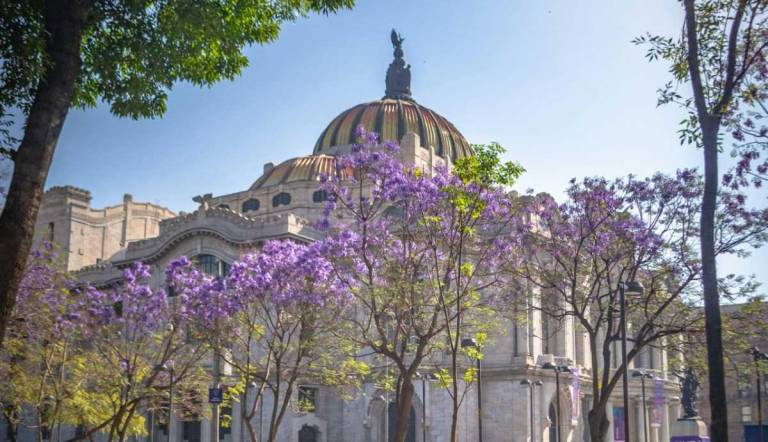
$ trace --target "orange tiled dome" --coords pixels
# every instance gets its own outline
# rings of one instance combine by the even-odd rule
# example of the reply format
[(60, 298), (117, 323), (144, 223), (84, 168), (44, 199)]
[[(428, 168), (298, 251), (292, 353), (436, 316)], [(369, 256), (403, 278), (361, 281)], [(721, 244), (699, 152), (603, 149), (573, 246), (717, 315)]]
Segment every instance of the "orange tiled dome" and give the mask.
[(322, 174), (330, 176), (337, 173), (336, 166), (336, 158), (328, 155), (313, 155), (289, 159), (269, 169), (251, 186), (250, 190), (254, 190), (260, 188), (300, 181), (319, 181)]

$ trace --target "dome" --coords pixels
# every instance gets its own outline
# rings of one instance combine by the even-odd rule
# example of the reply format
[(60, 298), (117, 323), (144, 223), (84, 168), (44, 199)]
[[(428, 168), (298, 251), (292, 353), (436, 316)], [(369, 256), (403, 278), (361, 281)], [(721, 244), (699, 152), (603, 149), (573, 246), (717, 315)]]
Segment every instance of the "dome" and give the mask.
[(336, 173), (336, 158), (328, 155), (311, 155), (294, 158), (285, 161), (276, 166), (270, 167), (266, 167), (263, 175), (251, 186), (249, 190), (254, 190), (265, 187), (302, 181), (319, 181), (322, 174), (329, 176)]
[(382, 140), (400, 141), (406, 133), (411, 132), (419, 135), (421, 146), (433, 146), (436, 154), (443, 158), (449, 158), (453, 163), (456, 159), (472, 155), (470, 144), (452, 123), (432, 110), (415, 102), (411, 99), (386, 97), (380, 100), (357, 105), (343, 112), (333, 120), (321, 134), (314, 148), (315, 155), (325, 153), (330, 147), (350, 145), (358, 141), (355, 135), (357, 125), (362, 125), (369, 131), (376, 132)]
[(420, 145), (424, 147), (432, 147), (437, 155), (452, 162), (460, 158), (473, 155), (471, 146), (460, 132), (445, 118), (428, 108), (416, 103), (411, 94), (411, 66), (405, 63), (402, 47), (403, 39), (393, 28), (391, 35), (391, 39), (394, 50), (394, 58), (388, 68), (385, 79), (385, 97), (379, 100), (355, 106), (343, 112), (334, 119), (321, 134), (313, 150), (315, 154), (333, 153), (331, 148), (339, 146), (347, 146), (357, 142), (355, 133), (358, 126), (363, 125), (367, 131), (377, 133), (381, 141), (393, 141), (400, 142), (405, 134), (411, 132), (420, 136)]

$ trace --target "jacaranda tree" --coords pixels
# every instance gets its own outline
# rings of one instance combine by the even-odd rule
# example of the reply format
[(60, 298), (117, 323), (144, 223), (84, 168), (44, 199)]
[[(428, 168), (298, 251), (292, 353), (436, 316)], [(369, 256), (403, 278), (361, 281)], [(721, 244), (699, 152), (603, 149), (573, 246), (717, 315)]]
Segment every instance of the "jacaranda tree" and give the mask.
[[(13, 161), (13, 172), (4, 208), (0, 217), (0, 324), (0, 346), (31, 246), (34, 227), (48, 172), (59, 136), (70, 107), (93, 107), (101, 102), (109, 105), (112, 113), (120, 117), (151, 118), (164, 114), (169, 92), (176, 83), (187, 82), (201, 86), (208, 86), (225, 79), (233, 79), (247, 66), (246, 47), (253, 44), (265, 44), (275, 40), (283, 24), (312, 13), (330, 13), (353, 5), (353, 0), (245, 0), (178, 1), (158, 0), (136, 1), (110, 0), (37, 1), (22, 0), (0, 2), (0, 127), (0, 155)], [(13, 124), (23, 128), (23, 137), (17, 141), (10, 136)]]
[[(638, 299), (628, 299), (626, 304), (627, 336), (632, 348), (628, 351), (628, 363), (649, 346), (663, 347), (671, 336), (701, 328), (699, 309), (692, 307), (701, 300), (702, 267), (698, 252), (699, 240), (698, 214), (701, 209), (702, 178), (693, 171), (685, 170), (672, 177), (659, 174), (647, 179), (628, 178), (611, 181), (601, 178), (588, 178), (580, 182), (573, 181), (567, 192), (567, 198), (561, 205), (548, 195), (535, 196), (537, 229), (529, 235), (525, 249), (530, 252), (523, 261), (517, 260), (507, 268), (519, 276), (522, 284), (537, 290), (540, 300), (533, 305), (546, 317), (559, 322), (573, 320), (575, 329), (584, 332), (587, 338), (592, 392), (588, 417), (591, 441), (604, 441), (610, 423), (606, 407), (627, 366), (615, 352), (621, 336), (619, 284), (632, 280), (643, 283), (645, 291)], [(765, 241), (768, 224), (768, 211), (749, 210), (742, 196), (723, 192), (720, 196), (716, 220), (716, 255), (744, 254), (750, 246), (758, 246)], [(736, 277), (726, 277), (719, 281), (721, 291), (729, 291), (753, 288)]]
[[(376, 356), (382, 372), (392, 369), (397, 409), (393, 440), (402, 442), (407, 434), (414, 392), (413, 379), (420, 367), (428, 363), (435, 350), (449, 350), (452, 356), (449, 371), (441, 376), (453, 399), (453, 438), (456, 438), (458, 408), (463, 397), (458, 383), (474, 381), (476, 373), (460, 361), (462, 338), (471, 337), (473, 316), (489, 313), (489, 305), (502, 309), (514, 295), (498, 289), (508, 282), (498, 270), (501, 256), (512, 260), (518, 251), (516, 244), (529, 227), (524, 211), (518, 210), (518, 201), (501, 189), (480, 181), (481, 166), (466, 164), (464, 177), (450, 173), (446, 167), (424, 168), (404, 164), (397, 158), (398, 146), (392, 143), (381, 143), (376, 136), (360, 127), (357, 134), (361, 142), (353, 147), (351, 153), (337, 158), (337, 173), (321, 178), (329, 199), (326, 208), (327, 219), (322, 226), (329, 229), (329, 237), (320, 243), (321, 250), (355, 304), (355, 314), (340, 318), (339, 329), (344, 338)], [(485, 178), (504, 169), (519, 174), (519, 166), (496, 163), (486, 171)], [(470, 356), (481, 357), (480, 351), (472, 351)], [(390, 388), (385, 378), (384, 389)]]
[(72, 424), (76, 422), (73, 400), (82, 380), (75, 376), (75, 371), (83, 362), (84, 350), (77, 344), (87, 330), (81, 298), (73, 291), (74, 285), (72, 278), (58, 268), (58, 254), (48, 243), (33, 253), (27, 266), (19, 291), (19, 303), (12, 316), (12, 321), (7, 331), (7, 344), (0, 353), (0, 374), (3, 380), (0, 392), (3, 416), (9, 428), (8, 434), (11, 440), (16, 440), (20, 424), (28, 424), (32, 421), (37, 422), (36, 432), (39, 439), (60, 424)]
[[(177, 404), (194, 404), (195, 399), (178, 393), (185, 390), (200, 392), (204, 373), (198, 364), (203, 353), (198, 346), (183, 339), (184, 327), (193, 313), (204, 305), (169, 301), (166, 291), (149, 288), (149, 267), (138, 263), (125, 271), (123, 282), (115, 287), (99, 289), (78, 281), (62, 270), (54, 249), (48, 246), (33, 254), (23, 278), (13, 322), (7, 330), (7, 344), (0, 355), (0, 371), (8, 381), (2, 391), (3, 412), (15, 431), (18, 423), (32, 424), (37, 430), (39, 439), (62, 424), (81, 427), (74, 440), (89, 438), (96, 432), (108, 433), (112, 441), (146, 433), (145, 417), (148, 412), (160, 412), (170, 399), (171, 375), (177, 387), (175, 396)], [(21, 416), (24, 409), (35, 411), (32, 415)]]
[(110, 440), (124, 441), (129, 436), (144, 433), (146, 411), (163, 410), (170, 397), (172, 383), (176, 409), (182, 408), (182, 404), (193, 404), (198, 402), (204, 388), (206, 377), (200, 363), (205, 353), (203, 345), (186, 339), (186, 326), (197, 310), (209, 310), (211, 306), (190, 300), (169, 298), (167, 291), (150, 286), (150, 267), (141, 263), (136, 263), (124, 271), (123, 281), (115, 287), (101, 290), (88, 287), (82, 290), (92, 316), (88, 343), (92, 365), (91, 380), (81, 402), (88, 405), (99, 404), (97, 414), (84, 423), (87, 435), (97, 431), (108, 433)]
[(230, 389), (230, 399), (241, 401), (241, 414), (252, 442), (262, 440), (253, 427), (253, 419), (259, 406), (263, 406), (263, 395), (270, 392), (271, 406), (266, 440), (273, 442), (279, 439), (281, 422), (292, 405), (299, 410), (306, 405), (294, 400), (298, 381), (328, 385), (355, 384), (367, 373), (367, 366), (348, 357), (333, 333), (339, 316), (344, 315), (351, 299), (339, 283), (328, 260), (320, 254), (318, 244), (304, 245), (288, 241), (269, 241), (260, 251), (247, 255), (233, 264), (226, 278), (218, 280), (200, 272), (184, 257), (169, 265), (168, 274), (177, 295), (216, 308), (201, 309), (193, 320), (199, 337), (209, 344), (210, 348), (232, 367), (237, 375), (237, 381)]

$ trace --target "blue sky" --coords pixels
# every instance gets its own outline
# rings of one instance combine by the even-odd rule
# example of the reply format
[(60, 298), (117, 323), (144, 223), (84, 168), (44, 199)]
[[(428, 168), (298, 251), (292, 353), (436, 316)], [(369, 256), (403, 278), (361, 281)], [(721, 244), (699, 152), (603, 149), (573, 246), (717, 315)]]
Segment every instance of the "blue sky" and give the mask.
[[(645, 49), (632, 45), (629, 40), (645, 32), (678, 35), (682, 22), (679, 2), (667, 0), (475, 0), (359, 0), (356, 9), (328, 17), (316, 16), (286, 26), (276, 44), (248, 49), (250, 65), (240, 78), (205, 89), (179, 84), (171, 94), (166, 115), (162, 119), (134, 121), (114, 118), (105, 107), (70, 113), (61, 137), (47, 186), (69, 184), (92, 190), (94, 207), (119, 203), (123, 193), (133, 193), (135, 200), (156, 202), (175, 210), (193, 210), (192, 196), (204, 193), (222, 194), (243, 190), (259, 177), (264, 164), (310, 153), (319, 134), (338, 113), (358, 103), (380, 98), (384, 91), (384, 76), (392, 51), (388, 33), (394, 26), (404, 37), (405, 60), (412, 65), (414, 99), (447, 117), (473, 143), (498, 141), (508, 149), (508, 158), (518, 160), (529, 170), (517, 185), (520, 191), (530, 188), (559, 196), (570, 178), (588, 176), (649, 175), (656, 171), (672, 172), (681, 167), (700, 166), (701, 152), (678, 144), (676, 131), (682, 115), (678, 108), (656, 108), (656, 89), (671, 79), (662, 63), (649, 64), (643, 57)], [(761, 280), (768, 283), (767, 253), (761, 252), (746, 262), (725, 262), (722, 270), (758, 273)]]

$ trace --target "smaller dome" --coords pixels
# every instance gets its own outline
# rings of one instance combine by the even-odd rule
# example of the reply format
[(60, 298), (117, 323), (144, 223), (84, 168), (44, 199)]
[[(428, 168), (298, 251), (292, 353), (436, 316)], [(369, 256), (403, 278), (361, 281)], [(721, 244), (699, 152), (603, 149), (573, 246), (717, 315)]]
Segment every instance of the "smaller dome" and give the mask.
[(336, 158), (329, 155), (309, 155), (290, 159), (266, 170), (262, 176), (251, 186), (249, 190), (253, 190), (283, 184), (302, 181), (319, 181), (322, 174), (329, 176), (336, 173)]

